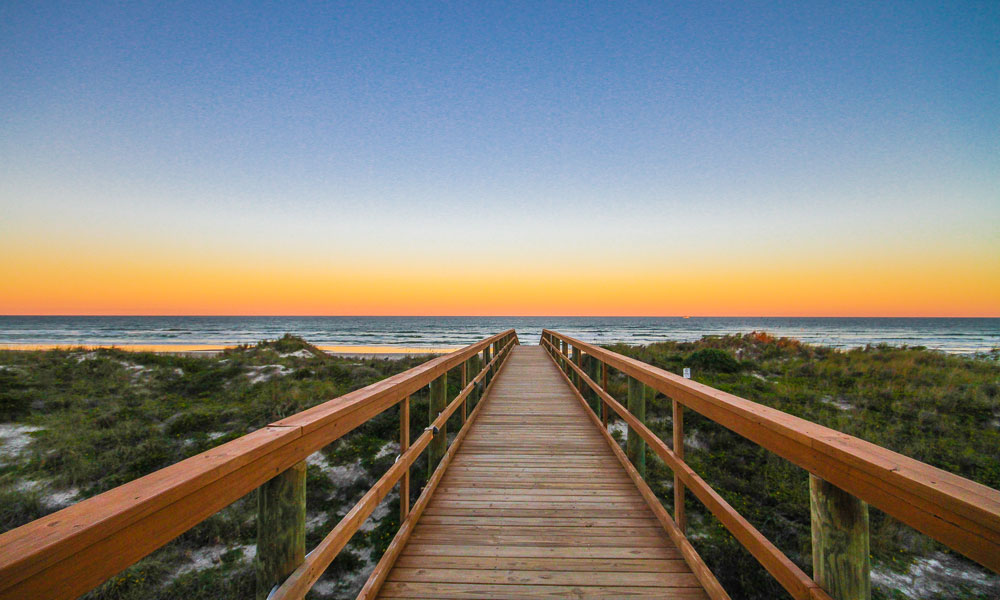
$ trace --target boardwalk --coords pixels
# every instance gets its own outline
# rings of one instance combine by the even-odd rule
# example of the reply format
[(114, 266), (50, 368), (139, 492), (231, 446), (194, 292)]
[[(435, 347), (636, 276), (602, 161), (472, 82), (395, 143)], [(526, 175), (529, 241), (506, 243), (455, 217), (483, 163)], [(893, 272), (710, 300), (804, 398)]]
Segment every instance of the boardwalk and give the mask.
[(704, 591), (672, 543), (555, 366), (540, 347), (517, 346), (494, 386), (493, 390), (381, 590), (380, 598), (706, 598)]

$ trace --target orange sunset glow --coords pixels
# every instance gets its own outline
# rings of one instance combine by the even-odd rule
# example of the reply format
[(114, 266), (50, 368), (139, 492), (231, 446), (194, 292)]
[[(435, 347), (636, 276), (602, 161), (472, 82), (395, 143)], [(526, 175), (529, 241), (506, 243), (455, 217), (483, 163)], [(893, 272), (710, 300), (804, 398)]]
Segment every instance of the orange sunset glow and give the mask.
[[(1000, 291), (1000, 262), (991, 256), (942, 256), (931, 253), (900, 257), (857, 254), (837, 257), (735, 256), (687, 263), (682, 255), (658, 259), (627, 256), (586, 256), (584, 250), (572, 256), (555, 254), (524, 266), (476, 251), (450, 260), (443, 268), (434, 266), (435, 258), (429, 254), (381, 265), (345, 265), (333, 260), (287, 258), (241, 264), (230, 256), (190, 256), (168, 251), (159, 254), (128, 251), (129, 261), (84, 251), (75, 256), (67, 249), (66, 254), (39, 252), (0, 264), (0, 276), (7, 285), (0, 301), (0, 312), (11, 314), (49, 314), (444, 315), (583, 315), (936, 316), (996, 316)], [(5, 248), (6, 256), (16, 256), (18, 248)]]

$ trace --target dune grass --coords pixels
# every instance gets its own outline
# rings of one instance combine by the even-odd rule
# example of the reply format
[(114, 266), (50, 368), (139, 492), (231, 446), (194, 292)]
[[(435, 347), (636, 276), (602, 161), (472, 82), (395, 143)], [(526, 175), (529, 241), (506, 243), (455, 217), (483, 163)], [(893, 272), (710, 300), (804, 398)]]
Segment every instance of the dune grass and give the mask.
[[(298, 338), (287, 337), (211, 356), (190, 357), (104, 350), (0, 351), (0, 531), (4, 531), (238, 437), (278, 419), (415, 366), (430, 356), (381, 361), (328, 357)], [(977, 357), (952, 356), (919, 348), (870, 347), (846, 352), (756, 334), (705, 338), (697, 342), (608, 347), (678, 374), (687, 365), (698, 381), (862, 438), (996, 488), (1000, 486), (1000, 353)], [(736, 508), (807, 572), (811, 572), (807, 473), (688, 410), (685, 422), (687, 461)], [(85, 596), (95, 600), (246, 598), (253, 590), (252, 558), (256, 533), (254, 494), (249, 494)], [(392, 408), (310, 458), (307, 473), (307, 547), (314, 547), (393, 461), (397, 452), (398, 412)], [(998, 578), (961, 559), (953, 559), (939, 545), (873, 509), (872, 550), (876, 573), (902, 574), (929, 557), (948, 556), (953, 567), (984, 576), (984, 584), (967, 583), (960, 577), (914, 595), (888, 578), (877, 579), (876, 598), (988, 598), (1000, 593)], [(787, 597), (768, 573), (688, 494), (691, 539), (734, 598), (766, 599)], [(352, 598), (398, 527), (398, 498), (392, 494), (334, 562), (309, 598)], [(665, 441), (671, 437), (670, 400), (647, 389), (647, 414), (650, 427)], [(672, 476), (663, 464), (650, 455), (647, 480), (672, 510)], [(411, 429), (415, 436), (427, 423), (427, 398), (423, 391), (412, 398)], [(626, 398), (625, 378), (617, 375), (609, 380), (614, 397)], [(427, 474), (425, 461), (414, 467), (414, 498)], [(458, 393), (458, 372), (449, 377), (449, 398)]]

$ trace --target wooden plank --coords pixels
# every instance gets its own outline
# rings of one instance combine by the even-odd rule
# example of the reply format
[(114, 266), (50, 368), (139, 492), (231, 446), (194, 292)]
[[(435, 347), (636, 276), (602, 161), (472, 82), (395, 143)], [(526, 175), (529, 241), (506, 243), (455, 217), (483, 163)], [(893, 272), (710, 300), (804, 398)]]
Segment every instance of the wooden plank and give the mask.
[(590, 572), (551, 570), (503, 569), (465, 569), (431, 568), (424, 567), (410, 568), (397, 565), (393, 570), (389, 578), (390, 582), (468, 583), (483, 584), (552, 585), (585, 586), (604, 586), (613, 587), (621, 584), (622, 580), (627, 580), (630, 586), (647, 587), (699, 587), (697, 580), (689, 571), (651, 572), (631, 572), (626, 576), (613, 572), (602, 571)]
[(388, 582), (383, 589), (382, 598), (458, 599), (479, 600), (486, 598), (493, 600), (563, 599), (570, 598), (581, 600), (599, 599), (608, 600), (620, 600), (624, 598), (655, 599), (661, 600), (665, 598), (680, 599), (703, 599), (707, 597), (702, 589), (692, 587), (670, 588), (661, 587), (605, 586), (520, 585), (449, 583)]
[(460, 556), (481, 558), (486, 557), (517, 558), (584, 558), (606, 560), (635, 559), (670, 559), (679, 557), (678, 550), (667, 545), (653, 548), (611, 547), (534, 546), (470, 545), (453, 544), (422, 547), (405, 548), (402, 555), (415, 556)]
[(624, 507), (605, 508), (591, 506), (570, 508), (565, 506), (540, 508), (537, 504), (535, 507), (516, 506), (494, 507), (481, 505), (477, 506), (449, 506), (445, 507), (431, 506), (427, 508), (426, 514), (458, 515), (471, 516), (487, 516), (491, 515), (502, 516), (533, 517), (541, 518), (552, 517), (588, 517), (599, 514), (611, 517), (624, 517), (635, 513), (635, 504)]
[(590, 528), (646, 527), (660, 528), (659, 524), (655, 519), (642, 516), (627, 518), (594, 517), (588, 518), (563, 518), (557, 517), (547, 518), (485, 516), (474, 518), (446, 515), (424, 515), (420, 522), (426, 525), (436, 524), (441, 525), (449, 524), (462, 525), (474, 524), (479, 525), (554, 527), (572, 526)]
[(685, 572), (689, 570), (686, 563), (679, 557), (672, 559), (633, 559), (583, 558), (552, 557), (532, 558), (465, 556), (433, 556), (404, 554), (396, 562), (396, 567), (405, 568), (487, 570), (560, 571), (605, 572), (615, 573), (648, 572), (660, 573), (669, 572)]

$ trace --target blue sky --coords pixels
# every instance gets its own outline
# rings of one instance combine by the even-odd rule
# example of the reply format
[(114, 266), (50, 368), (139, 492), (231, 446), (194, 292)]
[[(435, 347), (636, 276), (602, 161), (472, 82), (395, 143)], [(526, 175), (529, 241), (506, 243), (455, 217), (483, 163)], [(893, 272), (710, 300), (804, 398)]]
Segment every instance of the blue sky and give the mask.
[[(7, 3), (0, 6), (0, 162), (0, 234), (67, 244), (86, 241), (107, 247), (198, 248), (206, 260), (289, 251), (369, 260), (391, 271), (497, 234), (518, 241), (512, 261), (559, 250), (549, 231), (562, 230), (609, 247), (598, 255), (665, 266), (705, 255), (777, 260), (789, 252), (820, 257), (845, 246), (902, 258), (931, 247), (955, 261), (978, 257), (983, 278), (1000, 276), (998, 261), (983, 257), (1000, 248), (1000, 3), (540, 3), (340, 4), (242, 3)], [(265, 237), (288, 240), (282, 247), (259, 242)]]

